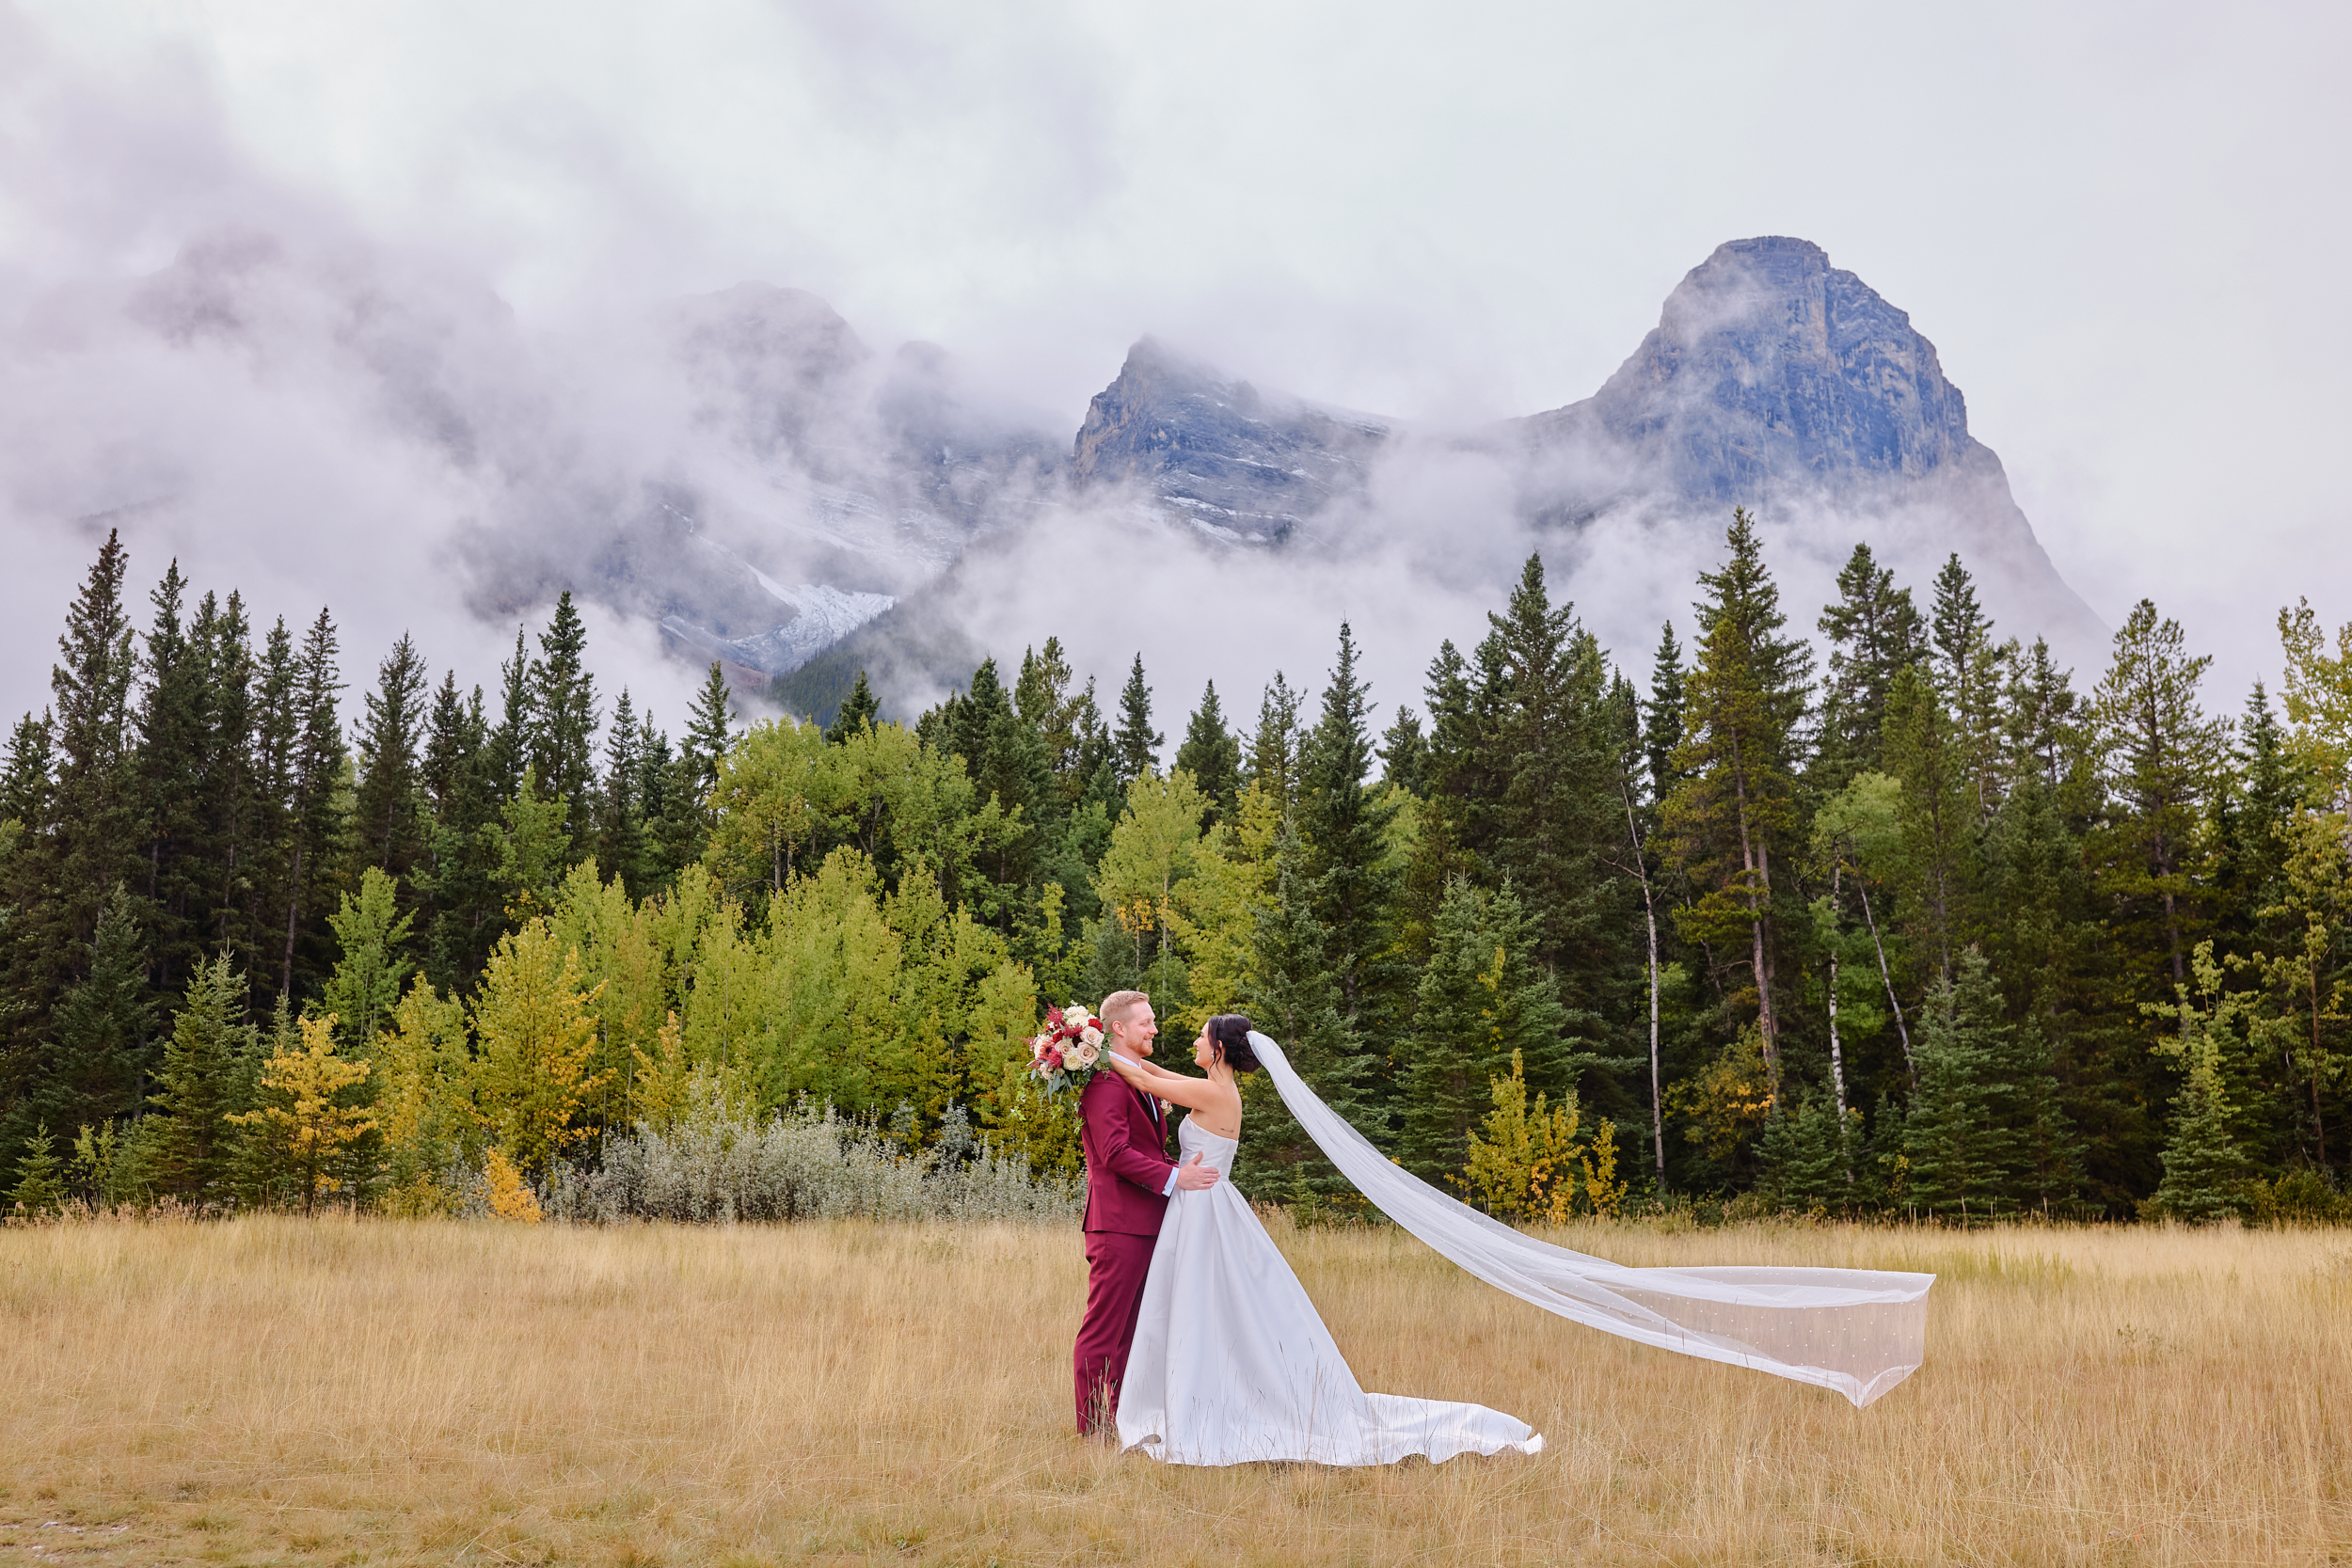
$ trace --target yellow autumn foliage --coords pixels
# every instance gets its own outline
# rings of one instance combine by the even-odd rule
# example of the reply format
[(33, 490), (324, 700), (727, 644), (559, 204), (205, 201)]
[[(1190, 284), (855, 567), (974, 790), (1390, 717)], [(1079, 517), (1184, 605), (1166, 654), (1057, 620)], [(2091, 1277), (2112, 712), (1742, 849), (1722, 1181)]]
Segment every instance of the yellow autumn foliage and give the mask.
[(534, 917), (501, 941), (490, 958), (472, 1014), (480, 1053), (474, 1064), (475, 1113), (493, 1138), (526, 1171), (541, 1171), (553, 1157), (588, 1135), (589, 1128), (575, 1124), (579, 1111), (612, 1069), (591, 1068), (597, 1045), (596, 1019), (590, 1009), (602, 987), (582, 988), (578, 950), (561, 946), (545, 917)]
[(539, 1224), (543, 1215), (534, 1193), (501, 1149), (492, 1146), (485, 1155), (484, 1175), (487, 1189), (487, 1202), (492, 1212), (501, 1219), (526, 1224)]
[(1489, 1080), (1494, 1107), (1484, 1120), (1484, 1136), (1474, 1131), (1469, 1135), (1468, 1183), (1489, 1212), (1502, 1217), (1559, 1225), (1579, 1212), (1615, 1214), (1622, 1205), (1627, 1184), (1615, 1179), (1615, 1127), (1603, 1119), (1588, 1146), (1578, 1144), (1581, 1108), (1572, 1089), (1554, 1106), (1541, 1090), (1530, 1105), (1522, 1053), (1514, 1051), (1510, 1077)]
[(276, 1169), (297, 1184), (305, 1214), (310, 1212), (317, 1196), (341, 1190), (342, 1182), (329, 1169), (342, 1151), (375, 1127), (375, 1117), (367, 1109), (339, 1104), (339, 1095), (369, 1078), (370, 1063), (339, 1057), (333, 1032), (335, 1014), (322, 1018), (303, 1017), (298, 1023), (298, 1042), (283, 1039), (265, 1065), (257, 1085), (262, 1104), (255, 1111), (230, 1114), (228, 1121), (255, 1129), (258, 1142)]

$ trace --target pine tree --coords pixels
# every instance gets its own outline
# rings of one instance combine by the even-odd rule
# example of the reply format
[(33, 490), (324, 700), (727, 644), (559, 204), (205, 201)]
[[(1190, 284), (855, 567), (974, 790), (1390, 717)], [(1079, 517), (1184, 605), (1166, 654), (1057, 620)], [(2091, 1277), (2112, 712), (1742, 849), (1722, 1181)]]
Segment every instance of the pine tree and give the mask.
[(721, 663), (714, 660), (691, 709), (680, 752), (682, 804), (707, 832), (707, 802), (718, 779), (720, 760), (733, 745), (732, 721), (735, 716), (732, 698)]
[(1288, 687), (1283, 672), (1278, 670), (1263, 694), (1259, 721), (1252, 737), (1245, 783), (1262, 783), (1276, 801), (1286, 810), (1295, 799), (1297, 783), (1299, 694)]
[(1954, 737), (1952, 719), (1926, 673), (1915, 666), (1899, 673), (1890, 689), (1883, 754), (1888, 773), (1899, 782), (1902, 851), (1898, 876), (1901, 921), (1913, 931), (1923, 958), (1933, 959), (1936, 983), (1950, 983), (1959, 948), (1967, 942), (1970, 895), (1975, 882), (1977, 841), (1969, 820), (1969, 783), (1963, 753)]
[(501, 843), (497, 829), (497, 766), (482, 689), (474, 687), (469, 699), (461, 697), (453, 673), (437, 689), (428, 725), (421, 780), (432, 812), (430, 852), (421, 877), (421, 911), (428, 936), (425, 971), (435, 986), (452, 991), (470, 984), (504, 924), (497, 879)]
[(1841, 788), (1857, 772), (1883, 769), (1883, 735), (1889, 697), (1896, 674), (1918, 662), (1925, 651), (1924, 630), (1908, 589), (1895, 587), (1892, 571), (1879, 565), (1867, 544), (1858, 544), (1836, 580), (1840, 598), (1823, 610), (1817, 625), (1831, 642), (1817, 772), (1826, 789)]
[(650, 890), (668, 886), (682, 869), (699, 858), (705, 838), (687, 776), (691, 766), (675, 753), (668, 736), (655, 727), (649, 716), (641, 721), (636, 750), (639, 778), (637, 791), (644, 824), (644, 877)]
[(1351, 628), (1342, 622), (1337, 660), (1323, 696), (1321, 716), (1300, 747), (1295, 817), (1311, 908), (1323, 931), (1323, 951), (1338, 988), (1342, 1021), (1358, 1038), (1391, 1038), (1399, 1010), (1402, 967), (1391, 953), (1402, 875), (1391, 860), (1388, 836), (1396, 803), (1375, 800), (1365, 784), (1372, 755), (1366, 722), (1370, 703), (1369, 688), (1359, 678)]
[(1025, 650), (1012, 696), (1016, 711), (1043, 739), (1057, 795), (1065, 808), (1074, 808), (1089, 790), (1095, 769), (1107, 757), (1108, 737), (1095, 703), (1091, 678), (1082, 691), (1072, 691), (1073, 673), (1058, 638), (1049, 637), (1041, 650)]
[(1420, 797), (1427, 792), (1430, 749), (1418, 716), (1409, 705), (1400, 704), (1376, 752), (1382, 764), (1383, 782)]
[(56, 1008), (54, 1037), (30, 1098), (31, 1114), (56, 1126), (70, 1127), (101, 1123), (134, 1113), (145, 1097), (149, 1059), (150, 1006), (145, 984), (145, 943), (132, 895), (119, 888), (104, 909), (87, 951), (85, 977), (67, 991)]
[(342, 797), (347, 756), (338, 713), (337, 695), (342, 689), (336, 665), (337, 641), (331, 617), (323, 608), (304, 641), (294, 698), (297, 718), (288, 810), (288, 873), (283, 897), (284, 927), (280, 994), (296, 995), (298, 982), (305, 988), (326, 968), (323, 915), (337, 882), (336, 872), (348, 825)]
[(236, 916), (238, 953), (246, 959), (248, 983), (281, 997), (289, 886), (298, 827), (292, 815), (298, 772), (298, 752), (302, 724), (299, 663), (291, 633), (281, 616), (274, 622), (258, 662), (251, 754), (241, 807), (245, 833), (250, 847)]
[(226, 953), (199, 965), (190, 980), (166, 1046), (144, 1123), (147, 1171), (158, 1193), (200, 1203), (220, 1195), (229, 1176), (234, 1141), (229, 1117), (246, 1108), (242, 1102), (243, 1077), (258, 1047), (255, 1031), (244, 1022), (246, 985)]
[(208, 593), (199, 605), (193, 631), (211, 691), (207, 702), (211, 721), (202, 795), (205, 840), (212, 848), (203, 893), (205, 909), (202, 935), (206, 948), (237, 951), (248, 965), (257, 950), (258, 865), (263, 863), (263, 803), (260, 795), (259, 680), (262, 672), (251, 646), (249, 624), (241, 595), (232, 591), (223, 603)]
[(1971, 823), (1981, 825), (1997, 807), (2005, 787), (2000, 704), (2005, 678), (2016, 657), (2015, 643), (1995, 645), (1992, 638), (1993, 623), (1980, 609), (1970, 576), (1955, 553), (1938, 573), (1931, 616), (1929, 662), (1935, 686), (1951, 721), (1950, 739)]
[[(1981, 897), (1997, 916), (1983, 923), (1982, 943), (1993, 972), (2001, 977), (2020, 1060), (2002, 1070), (2003, 1080), (2031, 1093), (2013, 1112), (2028, 1137), (2027, 1179), (2019, 1196), (2027, 1202), (2074, 1196), (2083, 1173), (2077, 1127), (2084, 1119), (2103, 1129), (2100, 1141), (2113, 1148), (2128, 1141), (2122, 1128), (2138, 1118), (2149, 1093), (2111, 1058), (2126, 1045), (2106, 1019), (2101, 931), (2093, 892), (2084, 873), (2079, 840), (2067, 829), (2055, 793), (2036, 771), (2021, 774), (1983, 836)], [(2101, 1182), (2113, 1193), (2119, 1173), (2106, 1168)]]
[(616, 700), (606, 740), (602, 785), (596, 815), (596, 860), (609, 877), (618, 877), (632, 894), (642, 896), (644, 887), (644, 824), (642, 799), (643, 777), (639, 755), (644, 737), (628, 689), (625, 686)]
[(1719, 965), (1744, 962), (1750, 973), (1765, 1068), (1775, 1096), (1782, 1069), (1772, 863), (1803, 843), (1794, 775), (1811, 658), (1803, 643), (1781, 636), (1785, 621), (1752, 519), (1740, 509), (1728, 531), (1729, 558), (1721, 569), (1700, 578), (1710, 598), (1695, 607), (1702, 633), (1695, 665), (1686, 681), (1685, 735), (1674, 761), (1683, 779), (1663, 805), (1663, 832), (1695, 895), (1677, 919), (1687, 938), (1717, 950)]
[(46, 710), (37, 719), (28, 713), (20, 719), (8, 742), (5, 764), (0, 764), (0, 822), (15, 822), (22, 829), (38, 829), (43, 823), (51, 783), (52, 751), (52, 721)]
[(17, 1181), (8, 1196), (11, 1204), (19, 1211), (33, 1217), (56, 1212), (62, 1207), (66, 1195), (56, 1149), (56, 1138), (43, 1122), (24, 1142), (22, 1153), (16, 1164)]
[(500, 665), (500, 717), (487, 730), (485, 765), (497, 806), (513, 798), (535, 750), (534, 717), (531, 686), (531, 665), (525, 629), (518, 625), (514, 653)]
[(1508, 787), (1508, 763), (1498, 738), (1502, 721), (1499, 707), (1506, 690), (1502, 640), (1491, 635), (1483, 639), (1467, 661), (1450, 641), (1443, 642), (1427, 673), (1424, 689), (1430, 711), (1430, 776), (1431, 816), (1443, 823), (1445, 835), (1469, 862), (1480, 865), (1494, 838), (1493, 807)]
[(1413, 1030), (1406, 1042), (1404, 1078), (1406, 1088), (1399, 1146), (1406, 1167), (1432, 1181), (1460, 1175), (1468, 1157), (1468, 1139), (1488, 1101), (1488, 1085), (1521, 1060), (1529, 1083), (1549, 1084), (1555, 1094), (1568, 1085), (1563, 1037), (1568, 1022), (1549, 975), (1535, 960), (1534, 923), (1509, 886), (1490, 895), (1461, 876), (1449, 880), (1438, 913), (1429, 959), (1420, 975)]
[(574, 854), (584, 853), (593, 840), (594, 737), (599, 723), (593, 674), (584, 667), (585, 629), (568, 589), (562, 592), (548, 629), (539, 636), (540, 654), (531, 664), (532, 742), (528, 753), (543, 796), (564, 803), (564, 820)]
[[(1551, 606), (1539, 556), (1530, 555), (1504, 615), (1489, 616), (1491, 651), (1480, 662), (1499, 671), (1499, 686), (1486, 699), (1502, 787), (1490, 805), (1491, 841), (1482, 845), (1495, 874), (1514, 886), (1537, 926), (1536, 959), (1558, 979), (1570, 1027), (1592, 1042), (1606, 1037), (1610, 1012), (1624, 1010), (1632, 892), (1607, 858), (1621, 839), (1613, 714), (1608, 705), (1605, 664), (1596, 639), (1579, 626), (1570, 605)], [(1538, 1073), (1531, 1081), (1557, 1095), (1569, 1086)]]
[(1043, 737), (1018, 714), (999, 679), (993, 657), (977, 668), (968, 689), (955, 705), (946, 738), (947, 749), (962, 759), (980, 804), (993, 799), (1009, 819), (980, 858), (983, 872), (996, 887), (989, 901), (997, 905), (991, 923), (1004, 926), (1021, 890), (1034, 884), (1044, 847), (1043, 831), (1059, 814), (1054, 796), (1050, 756)]
[(840, 744), (865, 728), (881, 721), (879, 700), (870, 688), (866, 671), (861, 668), (858, 672), (852, 688), (838, 708), (833, 721), (824, 730), (828, 743)]
[[(1277, 841), (1273, 900), (1258, 916), (1251, 962), (1242, 999), (1256, 1026), (1278, 1041), (1295, 1069), (1333, 1110), (1359, 1128), (1372, 1125), (1363, 1095), (1373, 1065), (1342, 1018), (1339, 980), (1326, 956), (1324, 928), (1315, 912), (1298, 835), (1286, 821)], [(1247, 1178), (1260, 1199), (1311, 1198), (1318, 1200), (1348, 1191), (1347, 1184), (1293, 1118), (1263, 1075), (1255, 1075), (1245, 1085), (1244, 1170), (1264, 1173)]]
[(2071, 685), (2072, 671), (2058, 669), (2046, 641), (2039, 637), (2013, 668), (2006, 701), (2010, 778), (2022, 779), (2031, 773), (2055, 796), (2074, 781), (2080, 762), (2081, 704)]
[(1239, 740), (1227, 729), (1213, 680), (1206, 684), (1200, 705), (1190, 716), (1185, 736), (1174, 757), (1174, 768), (1191, 774), (1205, 800), (1204, 828), (1232, 818), (1240, 784), (1242, 755)]
[(1429, 953), (1445, 886), (1456, 876), (1470, 876), (1490, 888), (1497, 880), (1491, 858), (1495, 834), (1494, 809), (1508, 781), (1495, 707), (1501, 689), (1501, 640), (1490, 635), (1479, 643), (1475, 672), (1450, 641), (1443, 642), (1427, 671), (1424, 689), (1429, 713), (1429, 733), (1423, 770), (1425, 791), (1399, 902), (1399, 956), (1417, 962)]
[(2183, 629), (2143, 598), (2115, 636), (2113, 661), (2093, 693), (2090, 705), (2100, 773), (2110, 806), (2088, 850), (2109, 895), (2122, 906), (2126, 928), (2139, 927), (2136, 944), (2154, 964), (2136, 964), (2142, 994), (2163, 994), (2152, 967), (2169, 965), (2170, 988), (2186, 984), (2188, 952), (2207, 923), (2203, 895), (2216, 855), (2205, 826), (2208, 804), (2224, 775), (2229, 722), (2205, 716), (2197, 692), (2211, 657), (2186, 655)]
[(365, 717), (358, 745), (358, 783), (352, 822), (359, 862), (405, 883), (424, 855), (426, 827), (421, 812), (421, 751), (426, 727), (427, 670), (410, 636), (405, 632), (379, 667), (376, 689), (364, 695)]
[(128, 699), (139, 664), (121, 593), (129, 562), (112, 531), (68, 619), (67, 632), (58, 640), (62, 663), (52, 670), (57, 758), (54, 772), (50, 835), (56, 843), (57, 893), (64, 904), (63, 937), (77, 943), (90, 941), (116, 888), (129, 879), (135, 832), (131, 773), (135, 747)]
[[(2292, 1095), (2296, 1136), (2306, 1160), (2322, 1170), (2332, 1168), (2328, 1128), (2337, 1126), (2337, 1148), (2342, 1148), (2343, 1105), (2327, 1088), (2344, 1080), (2348, 1055), (2343, 1049), (2347, 1000), (2352, 1000), (2352, 869), (2344, 851), (2345, 816), (2340, 812), (2321, 812), (2305, 805), (2294, 812), (2281, 830), (2281, 864), (2265, 882), (2269, 900), (2254, 913), (2263, 944), (2254, 960), (2268, 990), (2272, 1037), (2281, 1048), (2281, 1096)], [(2315, 796), (2321, 786), (2306, 770), (2306, 759), (2290, 752), (2284, 761)]]
[(1815, 1093), (1786, 1114), (1772, 1119), (1758, 1144), (1767, 1186), (1786, 1210), (1844, 1212), (1858, 1199), (1852, 1178), (1859, 1148), (1851, 1120), (1843, 1120), (1832, 1097)]
[(558, 886), (570, 863), (565, 805), (537, 789), (535, 768), (526, 768), (516, 796), (501, 807), (500, 825), (485, 833), (495, 838), (498, 853), (494, 879), (509, 920), (518, 920), (553, 909)]
[(1927, 1004), (1918, 1051), (1920, 1081), (1904, 1121), (1903, 1150), (1908, 1162), (1908, 1197), (1919, 1210), (1943, 1216), (1991, 1219), (2023, 1161), (2021, 1130), (1995, 1117), (1995, 1044), (2008, 1026), (1999, 1022), (1999, 997), (1982, 955), (1972, 948), (1962, 955), (1955, 979), (1940, 983)]
[(1672, 795), (1683, 778), (1675, 760), (1682, 744), (1685, 699), (1685, 673), (1671, 620), (1663, 624), (1660, 644), (1654, 654), (1649, 695), (1643, 707), (1643, 743), (1652, 802), (1662, 802)]
[(1140, 653), (1136, 654), (1129, 677), (1120, 696), (1119, 722), (1114, 731), (1112, 757), (1117, 775), (1122, 785), (1157, 770), (1159, 752), (1166, 736), (1152, 728), (1151, 689), (1146, 684)]
[(2072, 1133), (2061, 1116), (2045, 1042), (2031, 1022), (2023, 1028), (2003, 1022), (2000, 991), (1985, 956), (1973, 946), (1961, 955), (1954, 981), (1937, 986), (1926, 1007), (1920, 1048), (1920, 1082), (1906, 1118), (1903, 1139), (1911, 1202), (1931, 1213), (1981, 1219), (2072, 1196)]
[(143, 895), (145, 923), (149, 929), (153, 984), (160, 990), (179, 988), (201, 953), (208, 875), (215, 848), (208, 840), (203, 793), (211, 757), (211, 688), (201, 648), (183, 629), (181, 611), (185, 586), (175, 561), (150, 598), (155, 614), (146, 640), (146, 680), (135, 721), (135, 792), (140, 819), (140, 868), (133, 884)]
[(30, 824), (7, 866), (8, 939), (7, 1021), (13, 1038), (7, 1061), (8, 1115), (0, 1123), (0, 1159), (30, 1134), (32, 1102), (54, 1043), (54, 1012), (67, 990), (88, 975), (93, 939), (121, 887), (134, 880), (140, 840), (129, 699), (137, 663), (122, 592), (128, 559), (112, 531), (69, 611), (52, 677), (51, 756), (40, 820)]
[(2232, 917), (2233, 936), (2242, 941), (2255, 937), (2264, 907), (2277, 904), (2293, 851), (2297, 807), (2318, 793), (2316, 784), (2288, 750), (2286, 733), (2269, 701), (2265, 685), (2257, 679), (2249, 692), (2231, 760), (2233, 778), (2217, 809), (2222, 863), (2217, 899)]

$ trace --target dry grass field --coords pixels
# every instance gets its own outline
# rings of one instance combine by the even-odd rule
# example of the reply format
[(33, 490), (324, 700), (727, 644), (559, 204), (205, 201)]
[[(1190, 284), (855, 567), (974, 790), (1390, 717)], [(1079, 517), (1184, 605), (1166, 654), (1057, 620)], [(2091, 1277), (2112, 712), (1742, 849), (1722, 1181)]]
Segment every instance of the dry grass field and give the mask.
[(2319, 1563), (2352, 1560), (2352, 1236), (2330, 1234), (2012, 1228), (1974, 1234), (1791, 1227), (1679, 1233), (1586, 1227), (1563, 1239), (1626, 1261), (1836, 1263), (1935, 1270), (1927, 1367), (1867, 1412), (1825, 1392), (1615, 1341), (1486, 1290), (1393, 1231), (1299, 1232), (1283, 1242), (1369, 1388), (1484, 1402), (1520, 1414), (1549, 1435), (1542, 1456), (1364, 1471), (1169, 1468), (1077, 1441), (1068, 1431), (1068, 1354), (1084, 1273), (1074, 1232), (865, 1227), (608, 1229), (262, 1219), (203, 1226), (98, 1223), (0, 1232), (9, 1386), (0, 1415), (0, 1562), (981, 1563)]

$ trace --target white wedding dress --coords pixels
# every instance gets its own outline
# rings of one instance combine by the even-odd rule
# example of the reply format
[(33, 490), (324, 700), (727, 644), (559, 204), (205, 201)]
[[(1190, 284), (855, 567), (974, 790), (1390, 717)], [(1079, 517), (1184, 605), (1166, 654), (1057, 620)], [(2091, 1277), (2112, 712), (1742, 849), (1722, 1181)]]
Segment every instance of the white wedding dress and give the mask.
[(1169, 1463), (1216, 1466), (1260, 1461), (1295, 1461), (1335, 1465), (1386, 1465), (1418, 1454), (1438, 1463), (1462, 1453), (1538, 1452), (1544, 1441), (1522, 1421), (1484, 1406), (1364, 1392), (1293, 1271), (1231, 1180), (1236, 1142), (1208, 1132), (1187, 1118), (1179, 1127), (1180, 1160), (1199, 1156), (1227, 1179), (1205, 1190), (1175, 1192), (1157, 1238), (1116, 1415), (1120, 1445)]
[[(1516, 1418), (1486, 1408), (1363, 1392), (1292, 1271), (1230, 1180), (1236, 1145), (1186, 1122), (1179, 1130), (1184, 1160), (1197, 1152), (1229, 1180), (1172, 1197), (1152, 1256), (1117, 1416), (1121, 1443), (1168, 1462), (1206, 1465), (1292, 1459), (1333, 1465), (1386, 1464), (1417, 1453), (1438, 1462), (1460, 1452), (1539, 1451), (1543, 1439)], [(1644, 1344), (1838, 1391), (1858, 1408), (1873, 1403), (1923, 1364), (1931, 1274), (1837, 1268), (1731, 1266), (1629, 1267), (1545, 1243), (1462, 1204), (1399, 1167), (1317, 1097), (1268, 1037), (1252, 1031), (1249, 1043), (1289, 1110), (1334, 1165), (1391, 1220), (1481, 1280), (1562, 1318)]]

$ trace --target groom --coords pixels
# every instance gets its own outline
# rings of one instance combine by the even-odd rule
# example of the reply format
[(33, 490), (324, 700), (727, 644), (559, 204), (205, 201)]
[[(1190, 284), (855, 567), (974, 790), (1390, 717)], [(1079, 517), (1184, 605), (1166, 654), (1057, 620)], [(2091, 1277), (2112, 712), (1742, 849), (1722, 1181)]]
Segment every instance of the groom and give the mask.
[[(1092, 1075), (1079, 1101), (1087, 1186), (1084, 1229), (1089, 1281), (1086, 1307), (1073, 1354), (1079, 1433), (1113, 1430), (1119, 1389), (1135, 1335), (1146, 1276), (1169, 1195), (1179, 1188), (1200, 1191), (1215, 1184), (1219, 1173), (1194, 1161), (1179, 1167), (1165, 1158), (1167, 1131), (1160, 1103), (1105, 1067)], [(1097, 1013), (1106, 1032), (1104, 1049), (1139, 1060), (1149, 1057), (1157, 1029), (1146, 992), (1123, 990), (1105, 998)]]

